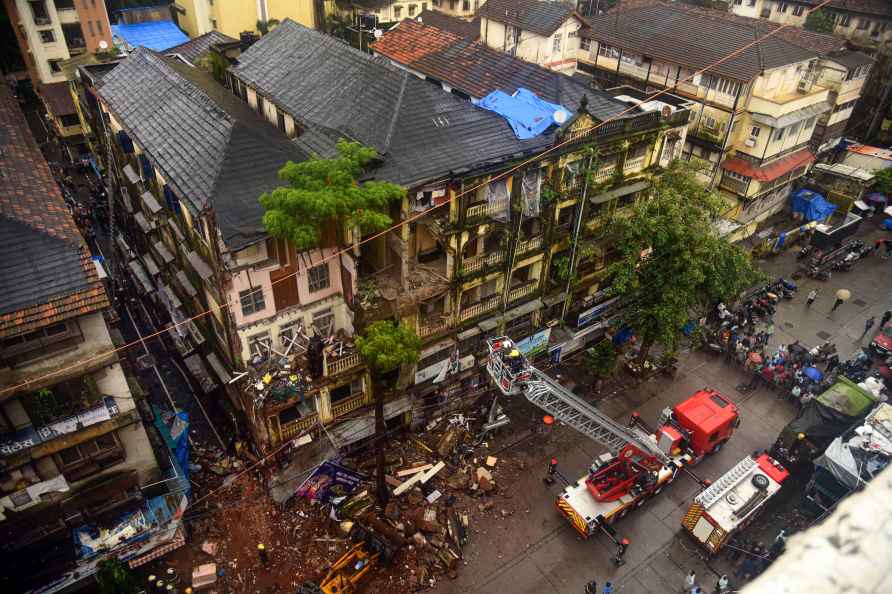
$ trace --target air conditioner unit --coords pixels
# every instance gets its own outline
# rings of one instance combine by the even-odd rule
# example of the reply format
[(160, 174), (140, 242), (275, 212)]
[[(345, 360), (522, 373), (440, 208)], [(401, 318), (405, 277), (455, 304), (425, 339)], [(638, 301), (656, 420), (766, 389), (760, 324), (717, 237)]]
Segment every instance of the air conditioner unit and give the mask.
[(749, 138), (745, 140), (744, 145), (751, 148), (756, 145), (756, 138), (754, 137), (749, 137)]

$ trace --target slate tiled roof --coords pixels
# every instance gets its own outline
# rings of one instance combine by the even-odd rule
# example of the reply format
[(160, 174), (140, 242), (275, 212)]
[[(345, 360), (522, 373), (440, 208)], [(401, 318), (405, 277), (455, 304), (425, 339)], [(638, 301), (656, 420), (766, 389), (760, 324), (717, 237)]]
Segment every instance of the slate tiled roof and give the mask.
[(544, 0), (488, 0), (485, 4), (478, 9), (478, 16), (486, 18), (546, 37), (551, 35), (569, 18), (576, 14), (573, 4)]
[[(624, 50), (695, 70), (710, 67), (710, 72), (739, 81), (750, 81), (764, 70), (801, 62), (825, 53), (804, 47), (805, 43), (792, 43), (779, 34), (769, 37), (754, 45), (747, 45), (764, 36), (767, 25), (757, 19), (743, 19), (715, 11), (706, 11), (654, 2), (654, 4), (590, 19), (590, 29), (583, 30), (582, 35)], [(735, 56), (713, 67), (715, 62), (735, 52)]]
[(454, 34), (410, 20), (404, 20), (371, 45), (374, 51), (429, 77), (448, 84), (453, 88), (476, 98), (481, 98), (495, 90), (512, 93), (521, 87), (528, 88), (547, 101), (559, 104), (573, 111), (577, 109), (583, 95), (588, 97), (587, 111), (597, 119), (604, 120), (625, 110), (627, 106), (615, 100), (608, 94), (591, 88), (568, 76), (494, 50), (479, 42), (469, 41)]
[(213, 30), (209, 32), (176, 46), (166, 49), (164, 54), (178, 54), (193, 64), (204, 55), (209, 52), (211, 45), (217, 43), (226, 43), (239, 41), (219, 31)]
[(6, 85), (0, 85), (0, 338), (19, 334), (108, 307), (108, 300), (83, 239), (73, 221), (47, 163), (42, 155), (19, 107)]
[(471, 20), (467, 20), (455, 17), (433, 10), (424, 10), (415, 18), (418, 22), (452, 33), (469, 40), (476, 40), (480, 35), (480, 17), (476, 17)]
[(260, 91), (263, 96), (294, 117), (304, 131), (294, 142), (305, 149), (324, 156), (332, 154), (337, 137), (346, 137), (377, 149), (383, 158), (383, 164), (372, 172), (373, 177), (409, 186), (444, 177), (452, 171), (461, 171), (519, 156), (548, 146), (552, 138), (548, 135), (525, 141), (518, 140), (504, 119), (390, 64), (387, 59), (357, 51), (340, 41), (286, 19), (240, 56), (239, 63), (230, 69), (234, 75)]
[(829, 54), (827, 57), (851, 70), (863, 66), (869, 65), (875, 62), (874, 58), (863, 53), (855, 51), (841, 51)]
[[(889, 17), (892, 18), (892, 4), (887, 0), (832, 0), (828, 6), (829, 9), (835, 9), (868, 15)], [(793, 0), (799, 3), (809, 6), (816, 6), (821, 4), (823, 0)]]
[(225, 243), (234, 250), (267, 236), (261, 222), (263, 210), (257, 199), (264, 192), (281, 185), (276, 173), (286, 162), (304, 160), (307, 155), (207, 74), (180, 61), (140, 47), (103, 78), (99, 87), (99, 94), (128, 133), (147, 153), (177, 195), (190, 203), (196, 212), (212, 207)]
[(59, 83), (44, 84), (40, 86), (40, 94), (44, 99), (50, 112), (55, 116), (75, 114), (76, 110), (67, 81)]

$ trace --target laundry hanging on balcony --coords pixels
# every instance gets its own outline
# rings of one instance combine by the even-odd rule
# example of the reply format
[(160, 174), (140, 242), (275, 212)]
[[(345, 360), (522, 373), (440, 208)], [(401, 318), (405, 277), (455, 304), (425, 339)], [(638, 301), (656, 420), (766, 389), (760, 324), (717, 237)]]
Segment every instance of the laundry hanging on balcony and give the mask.
[(521, 188), (523, 201), (523, 217), (538, 217), (540, 214), (541, 172), (539, 168), (534, 167), (526, 170), (523, 175)]
[(507, 222), (509, 217), (509, 198), (506, 180), (498, 180), (487, 185), (485, 192), (486, 201), (491, 209), (490, 216), (495, 220), (502, 222)]
[(544, 101), (531, 91), (524, 88), (518, 88), (514, 94), (510, 95), (502, 91), (494, 91), (479, 101), (478, 106), (482, 108), (496, 113), (506, 119), (517, 137), (521, 139), (528, 139), (533, 138), (543, 133), (553, 125), (560, 125), (569, 120), (572, 114), (562, 106)]

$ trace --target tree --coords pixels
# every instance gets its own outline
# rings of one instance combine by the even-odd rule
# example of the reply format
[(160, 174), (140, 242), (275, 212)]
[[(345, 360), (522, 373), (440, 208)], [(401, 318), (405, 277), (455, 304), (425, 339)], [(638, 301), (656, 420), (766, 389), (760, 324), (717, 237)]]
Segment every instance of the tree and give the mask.
[(746, 252), (718, 236), (714, 223), (723, 210), (723, 202), (717, 195), (698, 183), (689, 168), (677, 163), (656, 180), (648, 198), (640, 201), (630, 213), (616, 212), (606, 226), (608, 240), (619, 252), (618, 259), (607, 267), (612, 280), (612, 292), (623, 299), (626, 306), (624, 321), (632, 327), (641, 340), (638, 364), (643, 363), (654, 343), (659, 342), (669, 350), (674, 351), (683, 329), (696, 307), (708, 308), (721, 301), (731, 300), (744, 289), (761, 279)]
[(357, 349), (370, 370), (375, 398), (375, 410), (376, 432), (375, 441), (377, 449), (377, 491), (379, 500), (382, 504), (386, 503), (388, 496), (384, 478), (385, 445), (386, 441), (384, 426), (384, 376), (404, 365), (418, 362), (421, 341), (411, 329), (386, 320), (370, 323), (362, 336), (357, 337), (356, 342)]
[(880, 170), (874, 171), (874, 184), (876, 191), (880, 192), (888, 197), (892, 195), (892, 169), (884, 169)]
[(387, 212), (389, 204), (404, 197), (406, 191), (396, 184), (372, 181), (361, 183), (357, 181), (364, 169), (377, 158), (376, 150), (342, 139), (337, 144), (338, 157), (330, 159), (312, 158), (299, 163), (289, 161), (279, 172), (279, 177), (290, 184), (262, 195), (259, 200), (266, 211), (263, 217), (263, 225), (273, 237), (289, 240), (299, 251), (319, 246), (322, 227), (325, 223), (336, 222), (339, 234), (347, 227), (368, 232), (380, 231), (390, 226), (392, 221)]
[(265, 35), (277, 26), (281, 22), (277, 19), (273, 19), (265, 20), (259, 19), (256, 23), (256, 29), (260, 32), (261, 36)]
[(833, 14), (828, 11), (821, 9), (809, 13), (805, 20), (804, 27), (807, 31), (832, 34), (834, 31), (836, 22)]
[(98, 583), (100, 594), (135, 594), (140, 591), (139, 585), (135, 576), (127, 566), (127, 565), (115, 558), (106, 560), (100, 562), (97, 567), (96, 579)]

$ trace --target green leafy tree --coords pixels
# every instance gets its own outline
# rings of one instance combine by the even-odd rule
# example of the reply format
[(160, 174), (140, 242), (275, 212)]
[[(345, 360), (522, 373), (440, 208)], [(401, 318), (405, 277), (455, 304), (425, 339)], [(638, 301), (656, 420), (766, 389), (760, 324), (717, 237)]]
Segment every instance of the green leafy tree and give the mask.
[(412, 364), (418, 361), (421, 345), (421, 341), (410, 328), (385, 320), (380, 320), (370, 324), (362, 336), (357, 337), (356, 346), (361, 356), (368, 366), (372, 377), (375, 405), (377, 461), (377, 490), (380, 503), (386, 503), (388, 496), (384, 476), (384, 457), (386, 438), (384, 428), (384, 405), (385, 387), (384, 376), (403, 365)]
[(809, 31), (821, 33), (833, 33), (835, 26), (835, 19), (832, 13), (822, 9), (813, 11), (807, 16), (804, 24), (804, 28)]
[(617, 360), (617, 353), (610, 340), (604, 340), (587, 350), (587, 361), (589, 368), (599, 380), (609, 377), (613, 371)]
[(135, 594), (140, 591), (139, 585), (135, 576), (126, 564), (117, 559), (109, 559), (100, 562), (97, 567), (96, 579), (98, 583), (100, 594)]
[(682, 334), (682, 329), (696, 309), (709, 307), (720, 301), (727, 301), (762, 278), (746, 252), (718, 236), (714, 223), (724, 208), (722, 200), (699, 183), (687, 167), (676, 163), (654, 183), (649, 199), (639, 201), (632, 209), (631, 215), (615, 214), (607, 227), (607, 238), (619, 251), (619, 258), (608, 266), (608, 272), (613, 278), (612, 292), (628, 303), (624, 320), (633, 327), (642, 342), (638, 362), (642, 364), (657, 341), (673, 352)]
[(364, 232), (382, 231), (393, 223), (387, 212), (389, 204), (404, 197), (406, 191), (396, 184), (373, 181), (361, 183), (357, 181), (365, 168), (377, 158), (376, 150), (342, 139), (337, 144), (338, 157), (330, 159), (313, 158), (299, 163), (289, 162), (279, 171), (279, 177), (289, 184), (260, 196), (260, 203), (266, 210), (263, 219), (264, 226), (273, 237), (289, 240), (299, 251), (319, 246), (322, 226), (331, 222), (336, 222), (339, 234), (346, 228), (358, 228)]
[(892, 196), (892, 169), (881, 169), (873, 172), (874, 178), (874, 186), (876, 190), (887, 196)]
[(270, 19), (268, 20), (258, 20), (256, 23), (256, 29), (260, 32), (261, 36), (265, 35), (268, 33), (278, 25), (280, 21), (277, 19)]

